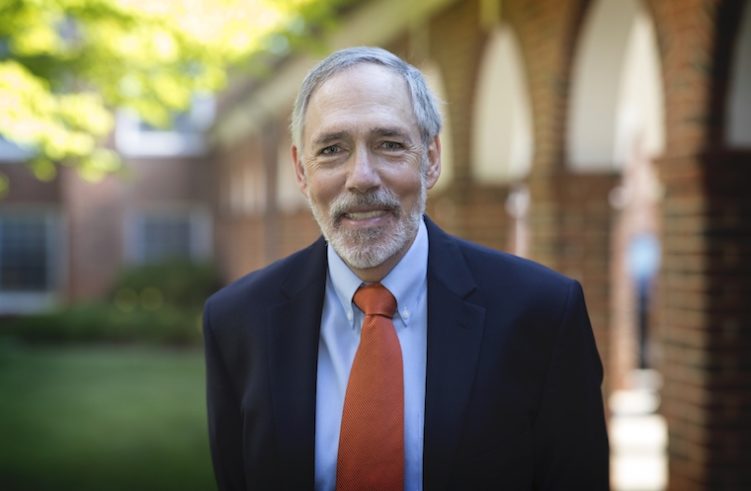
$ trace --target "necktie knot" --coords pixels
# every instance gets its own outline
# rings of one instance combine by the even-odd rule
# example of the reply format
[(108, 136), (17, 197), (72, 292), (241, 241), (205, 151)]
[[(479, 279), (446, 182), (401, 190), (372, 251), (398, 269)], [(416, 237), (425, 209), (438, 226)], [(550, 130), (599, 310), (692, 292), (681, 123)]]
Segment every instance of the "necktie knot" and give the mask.
[(355, 293), (353, 298), (354, 302), (366, 315), (379, 315), (392, 319), (396, 309), (396, 300), (390, 291), (380, 283), (372, 283), (360, 287)]

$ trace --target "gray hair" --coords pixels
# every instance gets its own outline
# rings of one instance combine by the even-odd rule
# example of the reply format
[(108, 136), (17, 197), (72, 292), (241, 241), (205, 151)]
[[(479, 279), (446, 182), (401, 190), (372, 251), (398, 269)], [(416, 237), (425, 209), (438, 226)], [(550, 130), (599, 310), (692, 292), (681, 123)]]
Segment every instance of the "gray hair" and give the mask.
[(395, 55), (388, 51), (377, 47), (351, 47), (334, 52), (312, 69), (305, 78), (295, 101), (290, 127), (293, 144), (302, 149), (302, 136), (305, 116), (310, 99), (317, 88), (337, 74), (353, 66), (363, 63), (370, 63), (386, 67), (402, 77), (407, 85), (414, 113), (423, 142), (426, 146), (439, 134), (442, 124), (437, 100), (428, 87), (421, 72)]

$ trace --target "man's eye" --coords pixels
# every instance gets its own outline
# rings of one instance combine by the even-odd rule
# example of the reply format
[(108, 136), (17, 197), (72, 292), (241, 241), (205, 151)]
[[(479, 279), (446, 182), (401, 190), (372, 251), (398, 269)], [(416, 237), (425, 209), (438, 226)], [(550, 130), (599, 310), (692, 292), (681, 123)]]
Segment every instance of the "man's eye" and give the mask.
[(322, 155), (330, 155), (335, 154), (341, 151), (340, 147), (337, 145), (330, 145), (321, 149), (319, 153)]
[(381, 144), (381, 145), (383, 149), (391, 151), (394, 151), (403, 149), (404, 147), (401, 143), (392, 141), (386, 141)]

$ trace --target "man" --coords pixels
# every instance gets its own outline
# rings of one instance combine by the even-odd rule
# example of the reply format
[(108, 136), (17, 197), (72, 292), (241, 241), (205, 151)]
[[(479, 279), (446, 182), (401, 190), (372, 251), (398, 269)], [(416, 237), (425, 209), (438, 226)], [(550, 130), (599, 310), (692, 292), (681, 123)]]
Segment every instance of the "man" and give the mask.
[(297, 179), (324, 236), (310, 247), (243, 278), (214, 295), (205, 305), (205, 331), (210, 439), (215, 472), (221, 490), (270, 489), (409, 489), (548, 489), (583, 490), (608, 488), (608, 447), (600, 389), (602, 370), (579, 284), (534, 263), (453, 238), (423, 216), (426, 193), (440, 175), (440, 115), (419, 71), (385, 50), (355, 47), (332, 54), (309, 73), (296, 100), (292, 123), (292, 156)]

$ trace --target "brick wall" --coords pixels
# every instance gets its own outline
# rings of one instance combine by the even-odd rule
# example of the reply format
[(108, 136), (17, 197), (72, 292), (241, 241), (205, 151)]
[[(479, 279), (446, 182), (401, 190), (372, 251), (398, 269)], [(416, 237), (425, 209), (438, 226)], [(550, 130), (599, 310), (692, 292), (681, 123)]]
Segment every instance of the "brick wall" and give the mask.
[(745, 185), (749, 182), (749, 153), (727, 151), (722, 144), (724, 96), (727, 79), (727, 68), (743, 1), (654, 1), (652, 5), (661, 42), (666, 89), (666, 110), (668, 147), (658, 166), (666, 192), (662, 207), (664, 260), (662, 271), (659, 313), (664, 378), (663, 409), (669, 428), (670, 489), (681, 490), (715, 489), (745, 489), (751, 485), (748, 457), (751, 453), (751, 405), (748, 356), (751, 337), (748, 297), (751, 284), (750, 256), (747, 244), (751, 243), (751, 202)]
[(668, 419), (670, 440), (671, 489), (742, 489), (751, 486), (751, 472), (748, 467), (748, 457), (751, 453), (751, 384), (751, 365), (748, 360), (751, 344), (751, 309), (747, 300), (751, 292), (751, 201), (745, 185), (748, 181), (751, 153), (726, 153), (684, 157), (660, 162), (668, 192), (663, 210), (664, 229), (664, 260), (659, 318), (663, 361), (661, 368), (664, 378), (664, 413)]
[(8, 179), (10, 186), (6, 195), (2, 197), (1, 205), (23, 205), (31, 203), (36, 204), (53, 205), (58, 203), (60, 199), (60, 184), (61, 180), (59, 175), (50, 182), (38, 181), (27, 166), (19, 163), (0, 164), (0, 173), (4, 174)]
[(610, 346), (609, 333), (611, 325), (611, 288), (612, 234), (614, 226), (614, 213), (608, 201), (609, 194), (619, 181), (621, 176), (614, 174), (578, 174), (564, 172), (554, 178), (555, 200), (554, 214), (557, 218), (552, 225), (556, 227), (555, 240), (552, 245), (555, 252), (556, 266), (559, 271), (580, 281), (584, 288), (590, 318), (600, 354), (606, 369), (605, 387), (612, 386), (610, 378), (618, 376), (609, 351)]
[(174, 207), (204, 206), (208, 211), (213, 188), (211, 169), (203, 158), (175, 158), (158, 160), (146, 159), (132, 160), (125, 163), (125, 174), (121, 176), (110, 176), (98, 182), (89, 182), (83, 179), (72, 169), (63, 169), (61, 176), (60, 203), (64, 212), (67, 242), (59, 245), (67, 254), (67, 285), (65, 289), (68, 301), (77, 301), (101, 297), (108, 292), (119, 271), (126, 262), (126, 244), (134, 230), (129, 229), (129, 219), (144, 211)]

